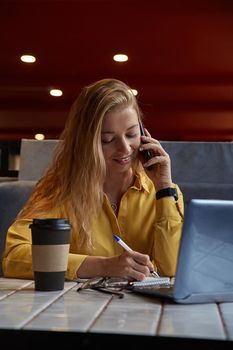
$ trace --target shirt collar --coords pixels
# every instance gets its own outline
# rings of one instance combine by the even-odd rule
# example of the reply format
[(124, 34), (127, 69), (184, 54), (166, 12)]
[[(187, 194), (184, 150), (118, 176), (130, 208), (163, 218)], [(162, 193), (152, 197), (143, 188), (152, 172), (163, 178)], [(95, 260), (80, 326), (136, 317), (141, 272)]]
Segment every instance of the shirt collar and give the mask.
[(132, 187), (138, 190), (144, 190), (149, 193), (149, 179), (145, 172), (144, 171), (140, 171), (135, 174), (136, 178), (133, 186)]

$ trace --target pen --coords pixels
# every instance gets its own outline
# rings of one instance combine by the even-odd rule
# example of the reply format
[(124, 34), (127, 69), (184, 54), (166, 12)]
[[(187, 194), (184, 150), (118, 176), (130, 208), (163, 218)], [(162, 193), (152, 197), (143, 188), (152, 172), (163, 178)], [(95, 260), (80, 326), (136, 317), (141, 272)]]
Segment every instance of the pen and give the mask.
[[(114, 233), (114, 238), (116, 242), (120, 245), (127, 251), (132, 251), (132, 250), (123, 240), (122, 241), (120, 237), (115, 234)], [(160, 277), (158, 273), (156, 271), (152, 271), (151, 274), (155, 277), (159, 278)]]

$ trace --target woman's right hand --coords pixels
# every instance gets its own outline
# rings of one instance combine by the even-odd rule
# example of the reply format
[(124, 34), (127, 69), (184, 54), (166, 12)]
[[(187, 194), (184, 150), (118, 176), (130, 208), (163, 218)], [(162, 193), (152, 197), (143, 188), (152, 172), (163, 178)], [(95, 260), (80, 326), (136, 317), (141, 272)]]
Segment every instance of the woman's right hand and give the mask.
[(150, 272), (154, 270), (154, 267), (150, 260), (149, 256), (135, 251), (125, 251), (120, 255), (109, 258), (108, 266), (109, 264), (109, 272), (112, 277), (121, 277), (126, 278), (131, 280), (135, 280), (142, 281), (146, 277), (150, 275)]
[(152, 264), (148, 255), (144, 254), (134, 251), (124, 251), (123, 253), (117, 256), (109, 257), (87, 256), (83, 262), (80, 266), (77, 272), (77, 277), (82, 278), (105, 277), (118, 277), (125, 278), (129, 280), (138, 280), (140, 281), (151, 274), (149, 273), (154, 270), (153, 264)]
[(113, 277), (120, 277), (132, 280), (138, 280), (140, 281), (151, 274), (149, 273), (154, 270), (154, 267), (150, 260), (149, 256), (135, 251), (125, 251), (120, 255), (108, 258), (107, 257), (106, 266), (106, 272), (108, 276)]

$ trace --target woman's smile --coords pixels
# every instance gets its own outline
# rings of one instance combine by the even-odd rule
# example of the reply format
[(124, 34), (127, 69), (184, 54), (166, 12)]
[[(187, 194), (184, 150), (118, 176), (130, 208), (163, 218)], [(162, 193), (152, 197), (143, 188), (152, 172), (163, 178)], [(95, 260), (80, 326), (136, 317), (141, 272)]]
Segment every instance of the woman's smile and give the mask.
[(129, 164), (132, 160), (133, 157), (131, 156), (134, 154), (129, 154), (131, 155), (121, 157), (117, 157), (113, 158), (113, 160), (122, 165)]

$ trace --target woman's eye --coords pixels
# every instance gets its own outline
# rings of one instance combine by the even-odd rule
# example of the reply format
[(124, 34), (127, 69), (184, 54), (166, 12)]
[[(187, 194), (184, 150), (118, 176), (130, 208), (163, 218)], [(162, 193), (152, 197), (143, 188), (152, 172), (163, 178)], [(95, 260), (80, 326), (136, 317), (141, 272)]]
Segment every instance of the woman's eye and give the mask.
[(133, 138), (139, 135), (136, 133), (132, 134), (125, 135), (130, 138)]
[(107, 144), (112, 142), (114, 140), (112, 139), (102, 139), (102, 143)]

